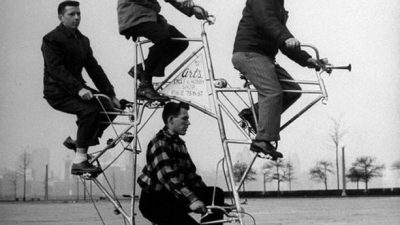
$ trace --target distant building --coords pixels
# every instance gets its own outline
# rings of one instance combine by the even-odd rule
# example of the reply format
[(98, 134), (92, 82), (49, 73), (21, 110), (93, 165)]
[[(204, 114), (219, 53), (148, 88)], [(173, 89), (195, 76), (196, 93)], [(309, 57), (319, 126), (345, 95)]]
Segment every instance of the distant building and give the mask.
[(70, 181), (72, 177), (71, 173), (70, 172), (71, 167), (72, 163), (72, 160), (70, 155), (67, 155), (64, 159), (63, 177), (60, 179), (66, 182)]

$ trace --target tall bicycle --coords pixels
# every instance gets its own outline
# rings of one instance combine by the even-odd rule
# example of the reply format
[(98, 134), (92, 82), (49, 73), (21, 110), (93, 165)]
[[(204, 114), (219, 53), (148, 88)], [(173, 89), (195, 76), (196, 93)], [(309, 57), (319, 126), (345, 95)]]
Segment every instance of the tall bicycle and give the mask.
[[(232, 145), (249, 145), (255, 134), (254, 129), (250, 129), (249, 123), (238, 116), (240, 106), (246, 107), (253, 106), (254, 102), (253, 95), (256, 91), (246, 79), (244, 87), (233, 87), (224, 79), (216, 78), (214, 72), (206, 29), (206, 26), (214, 24), (215, 18), (211, 16), (201, 24), (201, 38), (177, 38), (173, 40), (180, 41), (196, 42), (201, 45), (179, 64), (166, 79), (158, 85), (157, 90), (172, 100), (185, 102), (194, 108), (217, 121), (224, 156), (218, 164), (224, 173), (227, 189), (231, 193), (232, 207), (218, 206), (213, 204), (207, 207), (210, 213), (211, 209), (222, 210), (226, 217), (221, 221), (215, 221), (206, 223), (211, 224), (222, 222), (245, 225), (243, 217), (253, 218), (242, 206), (238, 192), (253, 164), (260, 155), (255, 153), (250, 164), (239, 182), (235, 182), (232, 160), (230, 149)], [(129, 121), (125, 123), (110, 122), (116, 137), (110, 140), (107, 146), (102, 150), (93, 154), (91, 161), (100, 164), (99, 160), (102, 155), (119, 144), (123, 147), (121, 152), (103, 168), (103, 172), (119, 158), (122, 153), (127, 151), (133, 153), (132, 180), (133, 185), (131, 195), (125, 196), (131, 198), (129, 213), (122, 207), (118, 197), (111, 188), (106, 188), (107, 183), (110, 187), (110, 183), (105, 177), (106, 185), (102, 184), (97, 177), (86, 177), (94, 182), (114, 206), (116, 214), (121, 214), (125, 224), (135, 224), (135, 206), (137, 154), (141, 152), (138, 135), (157, 110), (162, 107), (162, 103), (136, 97), (137, 79), (137, 66), (135, 66), (133, 76), (133, 90), (134, 94), (131, 102), (125, 100), (124, 105), (126, 109), (115, 112), (102, 112), (106, 114), (114, 114), (127, 117)], [(328, 95), (322, 75), (326, 73), (330, 74), (335, 69), (344, 69), (351, 70), (351, 65), (338, 67), (321, 64), (321, 69), (315, 72), (315, 80), (280, 80), (284, 82), (292, 82), (312, 87), (311, 89), (295, 90), (284, 90), (284, 92), (298, 92), (304, 94), (312, 94), (317, 97), (280, 127), (283, 130), (318, 102), (326, 102)], [(144, 62), (143, 46), (151, 42), (138, 39), (135, 43), (135, 65)], [(225, 119), (231, 121), (243, 136), (240, 140), (228, 137)], [(316, 60), (320, 60), (318, 49), (310, 45), (301, 46), (314, 51)], [(119, 134), (115, 128), (118, 124), (126, 126)], [(101, 95), (95, 95), (101, 105), (100, 99), (108, 97)], [(146, 108), (150, 110), (149, 116), (144, 117)], [(255, 118), (254, 106), (252, 112)]]

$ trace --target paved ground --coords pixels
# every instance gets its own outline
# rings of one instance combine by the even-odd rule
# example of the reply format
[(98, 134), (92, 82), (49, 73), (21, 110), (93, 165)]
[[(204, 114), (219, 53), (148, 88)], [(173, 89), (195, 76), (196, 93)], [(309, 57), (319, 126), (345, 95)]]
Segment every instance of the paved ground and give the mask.
[[(244, 209), (256, 219), (257, 225), (349, 225), (400, 225), (400, 197), (352, 197), (350, 198), (291, 198), (269, 199), (250, 199)], [(85, 203), (80, 203), (0, 203), (0, 225), (85, 225), (102, 224), (91, 203)], [(124, 224), (120, 216), (113, 215), (113, 206), (107, 202), (98, 202), (98, 206), (107, 225), (122, 225)], [(151, 225), (138, 213), (136, 220), (136, 224), (141, 225)], [(253, 225), (248, 217), (246, 225)], [(125, 207), (128, 207), (129, 202), (124, 202)]]

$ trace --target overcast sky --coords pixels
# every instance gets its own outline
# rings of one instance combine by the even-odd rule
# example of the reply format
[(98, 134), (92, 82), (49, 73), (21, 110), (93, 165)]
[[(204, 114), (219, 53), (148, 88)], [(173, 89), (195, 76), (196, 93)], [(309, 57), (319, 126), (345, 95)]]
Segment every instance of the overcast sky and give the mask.
[[(399, 60), (400, 52), (400, 2), (396, 0), (286, 0), (286, 7), (289, 12), (288, 27), (301, 42), (315, 45), (319, 48), (321, 56), (326, 57), (335, 65), (353, 64), (353, 72), (335, 71), (325, 79), (329, 95), (328, 105), (318, 104), (281, 134), (280, 150), (288, 157), (298, 161), (297, 169), (307, 170), (314, 165), (315, 161), (323, 159), (334, 160), (334, 147), (329, 142), (328, 131), (331, 125), (329, 118), (339, 118), (341, 114), (348, 133), (342, 144), (346, 146), (347, 162), (351, 163), (357, 157), (364, 155), (376, 156), (379, 162), (386, 164), (387, 168), (396, 160), (400, 160), (399, 140), (400, 129), (399, 106), (400, 68)], [(17, 157), (24, 149), (49, 148), (51, 153), (51, 168), (57, 171), (57, 164), (70, 153), (63, 149), (62, 142), (68, 135), (75, 136), (76, 129), (75, 118), (52, 109), (42, 97), (43, 61), (40, 49), (42, 37), (59, 24), (56, 11), (59, 1), (37, 0), (1, 0), (0, 7), (2, 12), (0, 16), (0, 55), (0, 90), (1, 96), (0, 115), (0, 143), (1, 147), (0, 168), (14, 166)], [(116, 0), (81, 1), (82, 19), (80, 29), (82, 33), (89, 37), (95, 56), (108, 75), (116, 90), (118, 97), (132, 99), (131, 79), (126, 73), (133, 63), (133, 45), (118, 33), (116, 10)], [(205, 6), (217, 19), (215, 25), (207, 28), (216, 76), (227, 79), (233, 86), (242, 85), (237, 73), (231, 65), (231, 53), (237, 26), (245, 0), (197, 0), (199, 4)], [(216, 122), (191, 109), (192, 125), (184, 138), (198, 167), (202, 170), (215, 167), (216, 159), (222, 155)], [(200, 23), (195, 18), (188, 18), (161, 0), (163, 9), (162, 14), (173, 24), (190, 38), (199, 36)], [(313, 72), (302, 68), (280, 55), (277, 61), (296, 78), (303, 79), (313, 76)], [(146, 143), (161, 126), (161, 119), (155, 118), (143, 132), (142, 142)], [(391, 186), (395, 184), (395, 174), (389, 169), (385, 171), (384, 186)], [(309, 101), (310, 97), (304, 97), (292, 109), (298, 109)]]

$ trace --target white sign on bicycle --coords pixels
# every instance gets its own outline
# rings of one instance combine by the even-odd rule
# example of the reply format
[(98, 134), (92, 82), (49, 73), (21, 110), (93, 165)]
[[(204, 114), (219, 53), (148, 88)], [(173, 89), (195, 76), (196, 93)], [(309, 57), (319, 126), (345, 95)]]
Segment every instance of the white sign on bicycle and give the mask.
[(206, 81), (207, 77), (204, 63), (203, 54), (199, 54), (191, 61), (173, 78), (168, 82), (168, 84), (161, 92), (165, 94), (165, 95), (178, 97), (200, 106), (210, 111), (210, 104), (208, 83)]

